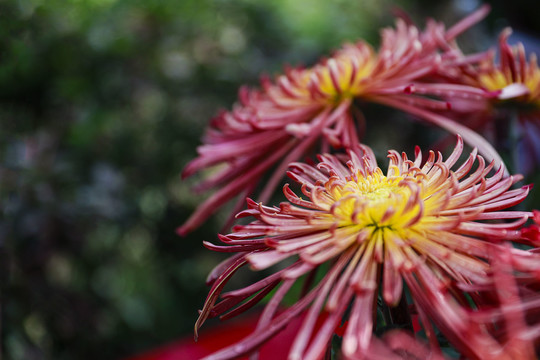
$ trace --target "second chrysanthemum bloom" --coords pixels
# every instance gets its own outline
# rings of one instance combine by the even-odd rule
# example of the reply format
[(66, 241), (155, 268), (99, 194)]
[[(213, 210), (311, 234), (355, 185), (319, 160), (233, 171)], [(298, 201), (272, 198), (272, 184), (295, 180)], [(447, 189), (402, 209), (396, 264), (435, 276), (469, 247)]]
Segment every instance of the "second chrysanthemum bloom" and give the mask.
[[(199, 156), (188, 164), (183, 171), (184, 177), (217, 165), (213, 174), (205, 179), (197, 186), (197, 190), (217, 189), (212, 195), (198, 206), (195, 212), (177, 231), (183, 236), (196, 228), (222, 205), (238, 195), (241, 205), (245, 196), (256, 196), (257, 200), (266, 201), (277, 187), (289, 163), (296, 161), (313, 149), (328, 151), (332, 148), (350, 148), (363, 137), (364, 120), (360, 109), (352, 105), (358, 100), (381, 104), (404, 111), (462, 136), (486, 154), (492, 148), (481, 137), (449, 119), (433, 114), (431, 110), (448, 109), (449, 103), (438, 98), (451, 93), (452, 98), (482, 99), (486, 94), (484, 90), (466, 85), (426, 82), (425, 78), (438, 72), (439, 68), (451, 68), (466, 61), (458, 56), (459, 50), (451, 44), (455, 37), (486, 15), (489, 8), (483, 7), (446, 31), (442, 24), (432, 22), (424, 32), (398, 18), (395, 28), (382, 29), (381, 47), (377, 51), (364, 41), (344, 45), (332, 56), (308, 68), (291, 68), (274, 79), (264, 78), (260, 89), (241, 88), (238, 102), (231, 111), (222, 112), (212, 120), (204, 138), (204, 144), (198, 148)], [(272, 175), (259, 191), (260, 181), (266, 173)]]
[[(220, 238), (227, 246), (206, 245), (214, 250), (237, 253), (214, 270), (209, 279), (212, 288), (201, 313), (196, 328), (209, 317), (221, 315), (231, 317), (254, 305), (275, 288), (279, 287), (267, 305), (255, 332), (242, 342), (215, 354), (211, 359), (227, 359), (252, 351), (287, 324), (292, 317), (307, 309), (307, 315), (290, 352), (290, 359), (317, 359), (324, 353), (336, 327), (347, 318), (348, 324), (343, 337), (342, 352), (347, 357), (365, 356), (369, 354), (374, 323), (374, 308), (380, 290), (384, 301), (390, 306), (397, 304), (403, 296), (403, 283), (407, 285), (429, 337), (432, 322), (468, 356), (485, 358), (502, 349), (496, 339), (489, 334), (489, 328), (468, 318), (467, 294), (459, 287), (481, 286), (485, 289), (491, 288), (489, 254), (510, 251), (500, 242), (517, 240), (524, 241), (518, 228), (532, 215), (528, 212), (500, 211), (521, 202), (527, 195), (529, 187), (510, 189), (520, 177), (503, 177), (502, 170), (493, 171), (474, 151), (462, 165), (453, 170), (462, 152), (462, 140), (446, 161), (432, 152), (424, 163), (418, 149), (413, 160), (394, 151), (389, 152), (390, 163), (386, 174), (379, 168), (370, 149), (363, 146), (345, 156), (322, 155), (317, 166), (294, 163), (289, 176), (302, 185), (303, 199), (286, 186), (284, 191), (289, 201), (277, 207), (269, 207), (249, 201), (249, 209), (238, 215), (256, 218), (251, 224), (235, 226), (233, 233)], [(232, 275), (246, 263), (256, 270), (266, 269), (287, 259), (292, 260), (275, 273), (248, 287), (222, 294), (223, 301), (217, 303), (220, 293)], [(282, 312), (278, 311), (279, 305), (293, 284), (301, 278), (311, 279), (322, 266), (329, 266), (312, 287), (308, 286), (296, 304)], [(516, 271), (532, 273), (540, 268), (539, 256), (513, 248), (510, 255)], [(324, 309), (329, 315), (321, 328), (315, 331), (316, 319)], [(469, 301), (483, 305), (482, 295), (476, 293)]]
[(508, 40), (512, 32), (510, 28), (505, 28), (499, 36), (499, 47), (498, 56), (493, 52), (485, 59), (474, 66), (468, 64), (455, 76), (454, 81), (482, 88), (496, 95), (483, 101), (470, 101), (462, 100), (454, 104), (457, 111), (461, 112), (460, 121), (475, 130), (482, 130), (491, 141), (496, 144), (501, 153), (513, 153), (512, 161), (516, 170), (528, 176), (540, 163), (540, 70), (535, 53), (529, 53), (528, 58), (523, 44), (509, 45)]

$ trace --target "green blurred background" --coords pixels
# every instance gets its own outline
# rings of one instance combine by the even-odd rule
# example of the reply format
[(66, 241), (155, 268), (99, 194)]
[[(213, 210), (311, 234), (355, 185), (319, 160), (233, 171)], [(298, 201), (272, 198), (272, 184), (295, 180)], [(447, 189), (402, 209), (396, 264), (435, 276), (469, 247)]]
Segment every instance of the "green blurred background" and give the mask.
[[(223, 256), (203, 249), (201, 240), (213, 241), (227, 214), (227, 209), (210, 219), (207, 225), (185, 238), (177, 237), (174, 229), (183, 222), (202, 198), (189, 190), (198, 177), (182, 182), (179, 175), (185, 164), (195, 156), (205, 124), (221, 108), (231, 108), (241, 84), (256, 85), (260, 73), (276, 74), (284, 63), (309, 65), (344, 42), (364, 38), (376, 45), (380, 27), (393, 24), (391, 9), (399, 5), (421, 26), (429, 15), (450, 25), (481, 4), (473, 0), (448, 1), (306, 0), (1, 0), (0, 7), (0, 205), (1, 351), (5, 359), (120, 359), (191, 334), (195, 320), (206, 295), (205, 276)], [(485, 50), (501, 28), (508, 25), (538, 37), (537, 11), (527, 1), (512, 1), (512, 8), (502, 0), (494, 3), (490, 17), (465, 37), (469, 47)], [(401, 129), (383, 139), (374, 131), (366, 143), (397, 148), (412, 141), (402, 138)]]

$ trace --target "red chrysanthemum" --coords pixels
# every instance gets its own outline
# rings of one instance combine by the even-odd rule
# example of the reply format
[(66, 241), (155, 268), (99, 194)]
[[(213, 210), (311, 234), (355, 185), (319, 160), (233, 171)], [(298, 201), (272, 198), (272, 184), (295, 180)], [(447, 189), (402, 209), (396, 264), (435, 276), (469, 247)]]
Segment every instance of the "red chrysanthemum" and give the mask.
[(266, 201), (279, 183), (288, 164), (299, 159), (310, 149), (319, 144), (323, 152), (331, 148), (350, 148), (362, 135), (362, 114), (350, 105), (358, 98), (398, 108), (461, 135), (491, 158), (499, 158), (487, 142), (467, 128), (431, 112), (437, 109), (447, 109), (448, 101), (434, 100), (433, 96), (449, 95), (454, 97), (481, 98), (486, 94), (483, 90), (466, 85), (422, 83), (417, 82), (442, 67), (449, 67), (464, 61), (456, 55), (457, 48), (449, 43), (460, 33), (485, 16), (489, 7), (484, 7), (447, 31), (442, 24), (431, 21), (425, 33), (398, 18), (395, 29), (382, 30), (382, 43), (378, 53), (363, 41), (353, 44), (346, 44), (331, 57), (310, 68), (294, 68), (272, 81), (266, 78), (262, 80), (262, 89), (251, 90), (241, 88), (238, 102), (231, 112), (223, 112), (213, 119), (204, 139), (204, 144), (198, 148), (199, 156), (186, 166), (182, 176), (187, 177), (200, 170), (216, 165), (223, 165), (213, 175), (198, 185), (197, 190), (217, 189), (177, 231), (184, 235), (198, 226), (224, 203), (236, 196), (242, 197), (253, 194), (263, 175), (274, 169), (271, 177), (257, 197), (259, 201)]
[[(494, 51), (489, 53), (492, 55), (474, 65), (470, 64), (463, 67), (455, 76), (455, 80), (467, 84), (484, 89), (495, 95), (480, 101), (471, 102), (463, 99), (456, 103), (455, 109), (463, 113), (462, 121), (471, 128), (485, 130), (494, 142), (510, 144), (515, 147), (515, 162), (519, 171), (525, 173), (530, 173), (536, 165), (540, 164), (540, 68), (538, 67), (536, 54), (530, 54), (528, 60), (523, 44), (519, 43), (513, 47), (507, 43), (512, 31), (507, 27), (499, 36), (499, 58), (497, 62)], [(509, 130), (515, 125), (515, 130)]]
[[(242, 341), (215, 354), (207, 359), (227, 359), (251, 352), (285, 326), (289, 320), (304, 310), (309, 309), (289, 355), (289, 359), (318, 359), (323, 354), (334, 331), (341, 322), (347, 320), (347, 327), (343, 336), (342, 351), (346, 358), (360, 358), (368, 354), (371, 346), (377, 297), (380, 289), (383, 301), (391, 307), (403, 300), (403, 283), (407, 286), (427, 335), (435, 343), (432, 322), (459, 349), (472, 358), (490, 358), (501, 346), (485, 324), (471, 320), (469, 310), (487, 300), (477, 289), (496, 291), (490, 275), (493, 270), (489, 261), (500, 251), (508, 255), (516, 271), (533, 273), (540, 271), (540, 256), (530, 252), (505, 247), (503, 241), (526, 241), (518, 228), (533, 214), (519, 211), (501, 211), (522, 201), (530, 190), (528, 186), (510, 189), (521, 176), (504, 177), (501, 169), (488, 176), (494, 167), (473, 152), (461, 166), (452, 171), (462, 152), (463, 142), (459, 139), (458, 146), (446, 161), (431, 151), (425, 163), (418, 148), (413, 161), (394, 151), (389, 152), (389, 165), (386, 174), (381, 171), (369, 147), (361, 146), (347, 156), (322, 155), (317, 166), (293, 163), (288, 175), (302, 186), (303, 198), (297, 195), (287, 186), (283, 189), (288, 201), (272, 208), (248, 200), (248, 208), (237, 216), (256, 218), (251, 224), (235, 226), (231, 234), (219, 237), (225, 246), (204, 243), (211, 250), (237, 253), (215, 268), (208, 278), (212, 287), (196, 325), (196, 331), (208, 317), (229, 318), (247, 309), (275, 290), (262, 315), (254, 333)], [(227, 282), (238, 269), (247, 264), (256, 270), (267, 269), (278, 263), (283, 265), (275, 273), (243, 289), (221, 293)], [(300, 300), (286, 310), (279, 312), (280, 304), (288, 291), (300, 279), (306, 280)], [(316, 334), (313, 325), (322, 310), (330, 314)], [(475, 288), (470, 294), (462, 288)]]

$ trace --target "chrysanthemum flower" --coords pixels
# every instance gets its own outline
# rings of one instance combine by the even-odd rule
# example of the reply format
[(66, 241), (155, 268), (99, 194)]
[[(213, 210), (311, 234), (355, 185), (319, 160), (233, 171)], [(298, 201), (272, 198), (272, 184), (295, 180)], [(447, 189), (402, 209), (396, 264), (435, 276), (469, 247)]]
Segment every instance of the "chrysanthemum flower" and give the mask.
[[(303, 197), (296, 195), (287, 184), (283, 191), (289, 201), (277, 207), (269, 207), (248, 200), (248, 209), (237, 216), (256, 218), (251, 224), (235, 226), (231, 234), (219, 237), (225, 246), (204, 243), (211, 250), (237, 253), (215, 268), (208, 278), (212, 287), (196, 325), (196, 331), (208, 317), (232, 317), (254, 305), (271, 292), (275, 292), (265, 308), (255, 332), (243, 341), (215, 354), (207, 359), (226, 359), (254, 351), (257, 347), (284, 327), (291, 318), (308, 308), (308, 312), (289, 355), (289, 359), (318, 359), (324, 352), (336, 327), (343, 321), (348, 320), (342, 343), (343, 356), (350, 358), (360, 358), (369, 353), (374, 324), (374, 315), (378, 294), (390, 308), (403, 300), (403, 282), (407, 286), (428, 337), (435, 343), (432, 323), (471, 358), (486, 358), (497, 345), (484, 326), (468, 318), (468, 310), (478, 298), (473, 295), (465, 295), (460, 286), (491, 287), (489, 254), (498, 251), (506, 251), (517, 271), (540, 271), (540, 257), (530, 252), (507, 248), (499, 243), (505, 240), (523, 240), (518, 229), (532, 214), (528, 212), (503, 210), (522, 201), (530, 190), (528, 186), (510, 189), (521, 176), (503, 177), (503, 170), (493, 171), (493, 163), (488, 165), (474, 150), (462, 165), (453, 170), (462, 152), (463, 144), (460, 138), (454, 151), (444, 162), (442, 155), (431, 152), (424, 163), (418, 147), (413, 161), (394, 151), (389, 152), (389, 165), (386, 174), (377, 166), (373, 153), (364, 145), (344, 156), (322, 155), (317, 167), (301, 163), (292, 164), (289, 176), (301, 185)], [(267, 269), (278, 263), (283, 265), (275, 273), (243, 289), (222, 293), (223, 288), (238, 269), (247, 264), (254, 270)], [(296, 303), (282, 312), (277, 311), (285, 295), (299, 279), (305, 279), (304, 290)], [(323, 309), (329, 313), (322, 327), (314, 334), (315, 320)]]
[[(223, 165), (217, 172), (198, 186), (199, 191), (218, 188), (177, 231), (181, 234), (185, 234), (198, 226), (221, 205), (240, 194), (240, 205), (244, 196), (253, 194), (261, 177), (273, 168), (274, 172), (256, 199), (266, 201), (279, 183), (289, 163), (297, 160), (315, 146), (326, 151), (330, 148), (350, 148), (363, 134), (363, 118), (360, 110), (351, 108), (353, 101), (359, 98), (401, 109), (461, 135), (468, 141), (477, 145), (484, 153), (489, 153), (490, 145), (467, 128), (431, 112), (435, 109), (446, 109), (449, 102), (436, 100), (432, 96), (450, 95), (455, 97), (480, 98), (486, 94), (483, 90), (466, 85), (424, 84), (412, 84), (436, 70), (440, 66), (448, 66), (455, 61), (456, 55), (450, 43), (456, 36), (482, 18), (488, 11), (488, 7), (483, 7), (478, 11), (446, 31), (442, 24), (431, 22), (426, 32), (422, 33), (415, 27), (398, 18), (395, 29), (382, 30), (382, 45), (377, 53), (370, 45), (362, 41), (355, 44), (346, 44), (331, 57), (310, 68), (291, 68), (273, 81), (267, 78), (262, 79), (262, 89), (250, 90), (242, 87), (239, 94), (239, 103), (229, 112), (223, 112), (213, 119), (204, 139), (204, 144), (198, 148), (199, 156), (186, 166), (182, 176), (187, 177), (200, 170), (216, 165)], [(489, 156), (498, 157), (494, 151)]]
[[(518, 152), (520, 156), (517, 160), (519, 170), (528, 173), (534, 168), (535, 164), (540, 164), (540, 68), (538, 67), (536, 54), (531, 54), (527, 62), (524, 45), (520, 43), (514, 46), (510, 46), (507, 41), (511, 32), (509, 28), (502, 32), (499, 42), (500, 61), (497, 67), (494, 62), (486, 63), (484, 68), (480, 70), (478, 78), (479, 84), (489, 90), (501, 90), (498, 101), (491, 100), (491, 104), (495, 106), (501, 105), (507, 109), (512, 108), (517, 112), (518, 124)], [(501, 111), (507, 115), (509, 111)]]
[(499, 44), (500, 60), (498, 66), (495, 62), (493, 57), (487, 61), (480, 64), (481, 67), (476, 75), (476, 80), (479, 85), (491, 91), (499, 91), (498, 100), (507, 100), (512, 99), (520, 102), (523, 104), (529, 104), (536, 107), (540, 106), (540, 69), (538, 68), (537, 59), (535, 54), (531, 54), (527, 62), (525, 49), (522, 43), (512, 46), (508, 45), (508, 39), (512, 32), (510, 28), (506, 28), (499, 37)]
[[(496, 61), (494, 52), (491, 52), (491, 56), (474, 66), (465, 66), (459, 76), (459, 81), (482, 88), (496, 95), (473, 104), (465, 101), (462, 111), (466, 112), (473, 116), (464, 116), (470, 120), (465, 123), (472, 128), (495, 129), (497, 123), (505, 124), (508, 129), (512, 119), (516, 119), (517, 139), (516, 154), (519, 154), (518, 158), (514, 159), (520, 172), (528, 173), (534, 168), (535, 164), (540, 164), (540, 68), (538, 67), (536, 54), (532, 53), (527, 60), (525, 49), (522, 43), (512, 46), (508, 44), (508, 39), (512, 32), (510, 28), (506, 28), (499, 37), (499, 61)], [(513, 131), (501, 130), (505, 137), (502, 141), (509, 143), (513, 141), (509, 136)], [(495, 134), (495, 142), (501, 142)]]

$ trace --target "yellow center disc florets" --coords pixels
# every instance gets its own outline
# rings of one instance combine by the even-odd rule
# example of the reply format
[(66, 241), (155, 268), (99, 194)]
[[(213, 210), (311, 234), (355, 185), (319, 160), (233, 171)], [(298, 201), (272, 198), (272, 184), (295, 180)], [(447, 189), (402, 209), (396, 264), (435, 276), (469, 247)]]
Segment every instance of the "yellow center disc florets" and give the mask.
[(422, 201), (419, 196), (420, 190), (419, 184), (414, 180), (400, 176), (385, 177), (378, 167), (374, 172), (364, 177), (358, 177), (358, 180), (351, 180), (343, 184), (337, 184), (330, 189), (334, 201), (330, 210), (338, 220), (339, 226), (355, 226), (366, 227), (373, 226), (377, 228), (385, 227), (400, 228), (409, 226), (412, 220), (417, 218), (423, 207)]
[(520, 83), (526, 86), (529, 90), (528, 94), (517, 99), (512, 99), (523, 104), (529, 104), (540, 108), (540, 69), (536, 68), (531, 70), (526, 79), (516, 80), (517, 81), (512, 80), (512, 76), (509, 74), (505, 74), (502, 70), (498, 69), (488, 73), (479, 76), (479, 81), (482, 87), (490, 91), (498, 91), (514, 83)]

